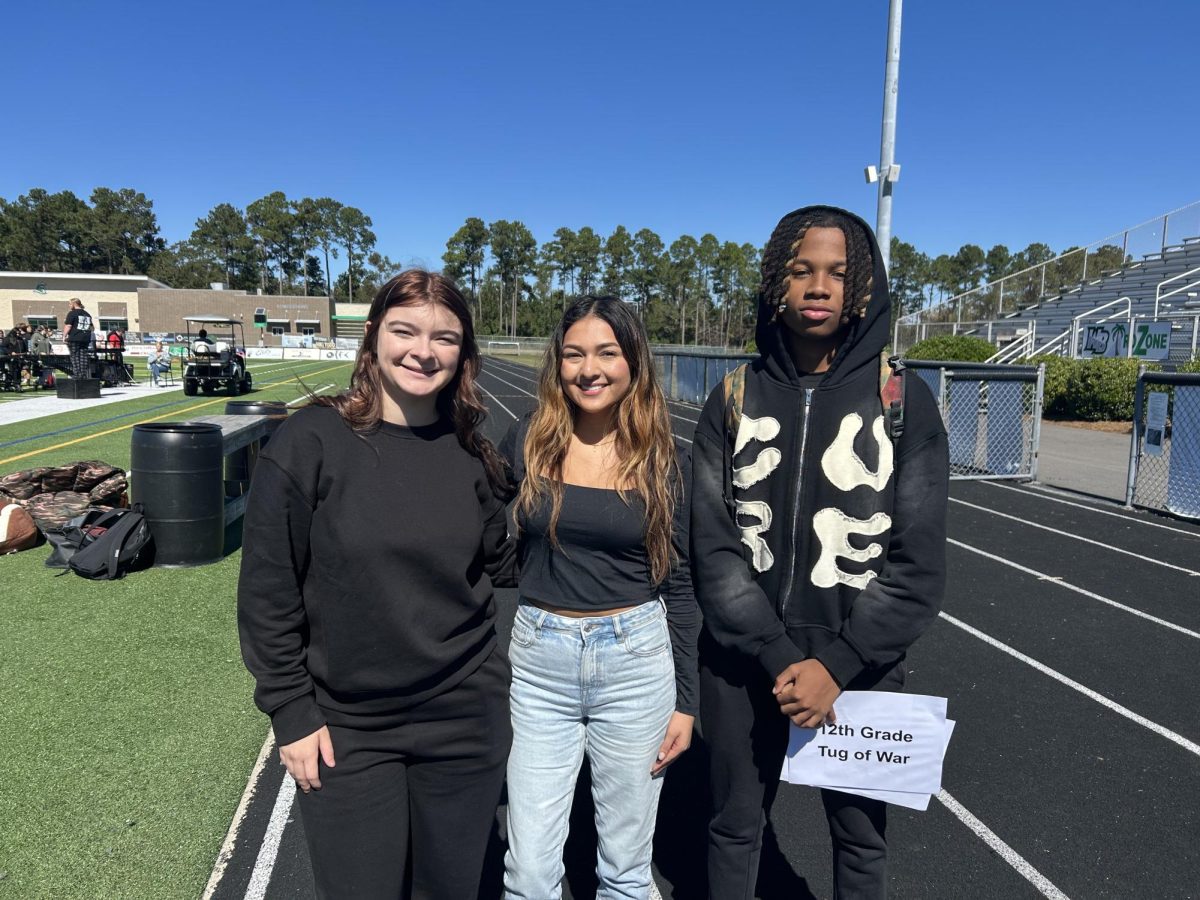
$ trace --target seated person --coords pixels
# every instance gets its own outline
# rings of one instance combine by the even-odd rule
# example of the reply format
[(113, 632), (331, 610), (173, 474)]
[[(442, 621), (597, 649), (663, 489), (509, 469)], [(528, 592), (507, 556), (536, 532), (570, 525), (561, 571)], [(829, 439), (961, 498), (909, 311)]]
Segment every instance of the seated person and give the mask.
[(170, 354), (165, 350), (161, 341), (158, 341), (147, 360), (148, 368), (152, 376), (153, 385), (156, 387), (160, 386), (160, 375), (170, 370), (171, 364)]
[(214, 352), (212, 343), (209, 340), (206, 329), (200, 328), (197, 339), (192, 346), (193, 353), (200, 355), (209, 355)]

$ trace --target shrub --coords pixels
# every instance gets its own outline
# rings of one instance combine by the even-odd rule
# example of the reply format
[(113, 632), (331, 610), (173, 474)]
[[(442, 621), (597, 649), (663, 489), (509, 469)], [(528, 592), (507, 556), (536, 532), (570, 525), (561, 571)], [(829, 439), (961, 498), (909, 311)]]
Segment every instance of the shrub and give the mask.
[(949, 361), (984, 362), (996, 353), (996, 346), (983, 339), (966, 335), (944, 335), (925, 339), (913, 345), (904, 355), (905, 359)]
[(1022, 364), (1032, 364), (1045, 363), (1045, 371), (1043, 401), (1043, 411), (1046, 416), (1055, 417), (1067, 417), (1067, 389), (1071, 374), (1077, 361), (1065, 357), (1054, 356), (1022, 360)]
[(1132, 418), (1134, 397), (1140, 360), (1102, 358), (1086, 360), (1072, 360), (1066, 384), (1064, 402), (1064, 414), (1069, 417), (1090, 421), (1113, 420), (1128, 420)]

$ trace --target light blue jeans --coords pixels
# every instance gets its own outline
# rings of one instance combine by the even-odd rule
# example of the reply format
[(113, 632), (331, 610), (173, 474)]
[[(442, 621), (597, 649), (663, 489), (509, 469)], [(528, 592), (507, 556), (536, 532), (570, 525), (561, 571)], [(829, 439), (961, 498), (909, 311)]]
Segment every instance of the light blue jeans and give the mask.
[(562, 859), (575, 784), (585, 752), (591, 765), (596, 830), (598, 834), (597, 897), (645, 900), (650, 892), (652, 843), (662, 779), (649, 775), (675, 706), (676, 691), (670, 641), (663, 606), (656, 601), (615, 616), (569, 619), (523, 603), (516, 614), (511, 649), (513, 675), (511, 698), (513, 741), (508, 764), (508, 849), (505, 861), (505, 897), (513, 900), (558, 900), (565, 868)]

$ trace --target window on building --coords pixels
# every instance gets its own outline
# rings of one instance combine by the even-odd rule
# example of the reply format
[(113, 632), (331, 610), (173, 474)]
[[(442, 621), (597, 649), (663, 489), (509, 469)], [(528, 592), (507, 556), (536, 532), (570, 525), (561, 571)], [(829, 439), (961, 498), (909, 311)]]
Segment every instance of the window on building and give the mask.
[(316, 331), (315, 327), (311, 326), (302, 326), (300, 330), (300, 334), (307, 336), (311, 336), (315, 335)]
[(59, 325), (57, 316), (30, 315), (24, 318), (30, 326), (35, 328), (43, 326), (47, 327), (53, 331), (57, 330)]
[(124, 331), (128, 329), (128, 323), (126, 318), (100, 318), (99, 323), (100, 330), (106, 334), (110, 331), (115, 330), (119, 330)]
[(281, 335), (285, 334), (285, 326), (281, 325), (276, 325), (274, 324), (269, 326), (269, 332), (273, 335)]

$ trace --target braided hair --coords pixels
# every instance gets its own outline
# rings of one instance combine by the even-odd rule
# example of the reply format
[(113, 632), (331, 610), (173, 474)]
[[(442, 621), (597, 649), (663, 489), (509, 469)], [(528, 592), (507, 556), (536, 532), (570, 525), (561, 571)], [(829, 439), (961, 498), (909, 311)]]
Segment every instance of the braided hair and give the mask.
[(847, 251), (847, 264), (841, 325), (845, 326), (865, 317), (873, 289), (874, 257), (871, 240), (862, 225), (847, 214), (829, 207), (815, 207), (795, 211), (782, 218), (772, 233), (762, 256), (759, 301), (762, 314), (773, 318), (780, 302), (789, 289), (792, 263), (809, 228), (837, 228), (844, 234)]

